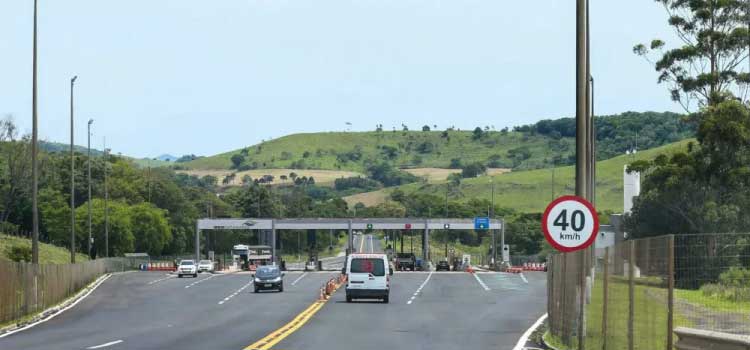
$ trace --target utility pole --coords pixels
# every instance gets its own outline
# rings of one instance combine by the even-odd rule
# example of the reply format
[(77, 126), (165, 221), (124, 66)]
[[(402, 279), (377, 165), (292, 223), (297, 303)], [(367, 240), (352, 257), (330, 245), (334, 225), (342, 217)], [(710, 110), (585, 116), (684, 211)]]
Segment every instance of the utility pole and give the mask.
[(75, 176), (74, 153), (74, 86), (77, 76), (74, 76), (70, 82), (70, 168), (71, 166), (70, 177), (71, 184), (70, 193), (71, 227), (71, 249), (70, 247), (71, 255), (71, 263), (75, 263), (75, 243), (76, 239), (75, 234)]
[[(497, 263), (497, 249), (496, 234), (496, 230), (491, 230), (492, 234), (492, 267), (495, 267)], [(494, 220), (494, 182), (492, 177), (490, 177), (491, 187), (491, 205), (489, 214), (490, 220)]]
[(91, 135), (91, 126), (93, 122), (93, 118), (88, 121), (87, 132), (88, 136), (87, 145), (87, 157), (88, 179), (88, 230), (88, 254), (91, 258), (92, 250), (92, 228), (91, 205), (92, 197), (91, 174), (91, 147), (90, 143)]
[[(446, 261), (448, 258), (448, 252), (449, 230), (446, 230), (445, 235), (445, 251)], [(446, 187), (445, 200), (445, 218), (448, 218), (448, 187)]]
[(104, 186), (105, 198), (104, 203), (105, 209), (104, 213), (105, 219), (105, 257), (109, 257), (109, 250), (108, 229), (109, 225), (108, 216), (108, 165), (109, 149), (106, 148), (106, 138), (104, 138)]
[(577, 27), (576, 50), (576, 149), (576, 184), (575, 182), (576, 195), (585, 198), (589, 198), (589, 164), (589, 134), (588, 93), (588, 85), (589, 77), (588, 73), (587, 20), (587, 0), (577, 0)]
[(32, 169), (32, 259), (32, 264), (39, 264), (39, 244), (38, 246), (39, 232), (38, 203), (38, 166), (37, 162), (38, 144), (38, 127), (37, 104), (37, 0), (34, 0), (33, 19), (33, 30), (32, 77)]

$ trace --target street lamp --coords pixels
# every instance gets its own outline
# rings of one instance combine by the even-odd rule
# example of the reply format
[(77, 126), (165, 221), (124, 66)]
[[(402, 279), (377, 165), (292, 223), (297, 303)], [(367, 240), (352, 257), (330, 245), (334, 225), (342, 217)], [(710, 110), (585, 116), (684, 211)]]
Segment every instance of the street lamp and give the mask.
[(39, 260), (38, 247), (39, 230), (38, 207), (38, 167), (37, 160), (38, 146), (37, 141), (38, 135), (37, 100), (37, 1), (34, 0), (33, 19), (33, 43), (32, 64), (33, 68), (32, 79), (32, 232), (32, 263), (38, 264)]
[(89, 119), (87, 127), (88, 140), (87, 141), (87, 157), (88, 179), (88, 230), (88, 247), (87, 251), (89, 256), (91, 256), (92, 251), (92, 227), (91, 206), (92, 196), (91, 173), (91, 147), (90, 143), (91, 133), (91, 126), (95, 120)]
[(106, 146), (106, 137), (104, 140), (104, 182), (105, 202), (104, 200), (105, 208), (104, 214), (105, 216), (105, 257), (109, 257), (108, 227), (109, 226), (108, 215), (108, 158), (110, 150)]
[(75, 263), (75, 189), (75, 181), (74, 150), (74, 86), (77, 76), (74, 76), (70, 81), (70, 168), (70, 179), (71, 183), (70, 194), (71, 226), (71, 240), (70, 244), (71, 258), (71, 263)]

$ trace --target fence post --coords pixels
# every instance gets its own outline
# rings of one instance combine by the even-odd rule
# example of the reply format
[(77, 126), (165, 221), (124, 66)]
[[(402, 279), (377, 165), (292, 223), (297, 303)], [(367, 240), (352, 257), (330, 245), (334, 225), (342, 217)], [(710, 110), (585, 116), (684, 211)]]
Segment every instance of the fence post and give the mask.
[(634, 315), (635, 311), (634, 298), (634, 292), (635, 286), (634, 282), (635, 254), (635, 241), (631, 239), (629, 246), (628, 269), (629, 291), (629, 304), (628, 327), (628, 350), (634, 350)]
[(609, 247), (605, 247), (604, 259), (603, 274), (603, 282), (602, 286), (603, 290), (602, 315), (602, 350), (607, 350), (607, 328), (608, 306), (608, 289), (609, 267)]
[(671, 350), (673, 346), (673, 322), (674, 300), (674, 270), (675, 266), (674, 259), (675, 259), (674, 252), (674, 235), (670, 235), (668, 238), (668, 301), (667, 336), (666, 350)]

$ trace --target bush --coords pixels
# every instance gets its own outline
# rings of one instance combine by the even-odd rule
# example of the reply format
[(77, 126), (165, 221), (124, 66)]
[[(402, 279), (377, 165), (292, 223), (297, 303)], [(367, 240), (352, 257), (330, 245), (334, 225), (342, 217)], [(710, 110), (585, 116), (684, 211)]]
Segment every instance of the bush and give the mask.
[(32, 252), (31, 247), (23, 245), (13, 245), (15, 246), (10, 246), (7, 252), (7, 257), (11, 260), (17, 262), (31, 262), (32, 258)]
[(723, 273), (719, 276), (719, 283), (710, 283), (702, 285), (700, 289), (704, 296), (716, 298), (737, 302), (739, 301), (750, 302), (750, 269), (745, 269), (734, 267)]
[(482, 163), (473, 163), (465, 166), (462, 170), (461, 176), (464, 178), (471, 178), (476, 177), (485, 173), (487, 169), (486, 168)]
[(372, 191), (380, 188), (381, 184), (374, 180), (362, 177), (351, 177), (347, 178), (339, 178), (334, 181), (334, 188), (339, 191), (342, 191), (352, 189), (360, 189), (366, 191)]
[(389, 164), (384, 162), (369, 167), (368, 171), (370, 174), (370, 178), (380, 182), (381, 183), (386, 186), (396, 186), (416, 182), (420, 179), (412, 174), (394, 168)]

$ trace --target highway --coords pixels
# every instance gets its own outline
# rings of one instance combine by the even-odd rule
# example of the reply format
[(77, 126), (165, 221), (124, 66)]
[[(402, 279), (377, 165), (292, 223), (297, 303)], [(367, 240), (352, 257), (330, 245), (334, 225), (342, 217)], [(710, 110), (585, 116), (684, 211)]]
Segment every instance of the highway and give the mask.
[[(390, 304), (368, 301), (345, 303), (343, 290), (339, 290), (324, 304), (316, 304), (319, 288), (337, 272), (300, 272), (287, 272), (284, 293), (253, 293), (249, 273), (202, 275), (197, 279), (172, 277), (164, 273), (150, 272), (133, 272), (114, 275), (78, 305), (51, 320), (24, 331), (0, 339), (0, 350), (75, 349), (243, 349), (257, 342), (294, 319), (302, 312), (316, 305), (307, 322), (277, 338), (272, 345), (261, 349), (301, 350), (374, 349), (512, 349), (519, 338), (546, 310), (546, 275), (539, 273), (524, 274), (445, 272), (396, 272), (391, 278)], [(380, 241), (366, 234), (355, 241), (357, 252), (380, 252)]]

